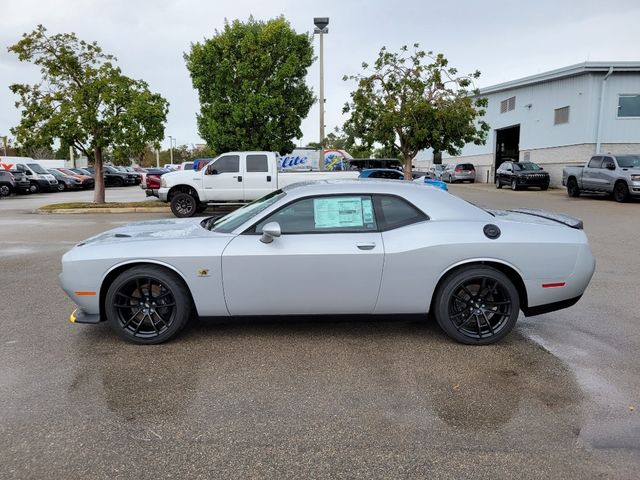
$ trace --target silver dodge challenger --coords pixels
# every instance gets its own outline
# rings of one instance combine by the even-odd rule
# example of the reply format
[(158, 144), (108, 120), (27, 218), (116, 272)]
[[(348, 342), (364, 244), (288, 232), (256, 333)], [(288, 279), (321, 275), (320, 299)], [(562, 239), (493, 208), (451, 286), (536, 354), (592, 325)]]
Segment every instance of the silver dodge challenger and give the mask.
[(469, 345), (491, 344), (503, 338), (514, 326), (521, 310), (527, 317), (569, 307), (579, 301), (594, 272), (595, 262), (580, 219), (533, 209), (501, 211), (482, 209), (442, 190), (409, 182), (381, 180), (349, 180), (299, 183), (271, 193), (221, 218), (155, 220), (118, 227), (79, 243), (63, 256), (60, 280), (63, 289), (79, 307), (70, 315), (71, 322), (88, 323), (107, 321), (122, 338), (140, 344), (162, 343), (176, 336), (194, 314), (203, 317), (271, 315), (430, 314), (451, 338)]

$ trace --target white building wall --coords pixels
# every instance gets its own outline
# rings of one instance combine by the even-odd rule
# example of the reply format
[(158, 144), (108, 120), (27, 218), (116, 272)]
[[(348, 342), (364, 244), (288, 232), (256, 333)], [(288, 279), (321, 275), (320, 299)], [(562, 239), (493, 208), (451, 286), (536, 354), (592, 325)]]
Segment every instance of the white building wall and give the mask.
[(621, 73), (617, 74), (614, 72), (609, 78), (606, 83), (605, 98), (601, 130), (601, 142), (618, 144), (625, 143), (640, 143), (640, 117), (618, 117), (618, 96), (621, 94), (640, 94), (640, 73)]

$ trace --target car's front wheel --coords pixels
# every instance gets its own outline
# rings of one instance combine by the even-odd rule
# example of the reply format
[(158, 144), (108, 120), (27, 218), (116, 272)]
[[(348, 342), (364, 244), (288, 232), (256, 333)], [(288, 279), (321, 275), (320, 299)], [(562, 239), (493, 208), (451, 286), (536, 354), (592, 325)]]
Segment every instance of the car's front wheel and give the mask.
[(11, 192), (11, 188), (7, 185), (1, 185), (0, 188), (0, 197), (3, 196), (9, 196)]
[(187, 193), (181, 192), (174, 195), (171, 199), (171, 204), (170, 202), (171, 209), (174, 215), (179, 218), (183, 218), (192, 217), (197, 211), (198, 203), (194, 197)]
[(514, 191), (518, 190), (518, 184), (516, 179), (512, 179), (511, 184), (511, 189)]
[(472, 266), (455, 271), (446, 277), (438, 288), (434, 298), (433, 306), (436, 319), (443, 330), (452, 338), (462, 343), (473, 345), (484, 345), (499, 341), (513, 329), (518, 318), (520, 306), (518, 292), (511, 280), (503, 272), (488, 266)]
[(629, 197), (629, 190), (627, 184), (623, 181), (618, 181), (614, 186), (613, 197), (616, 202), (626, 202)]
[(501, 189), (502, 187), (502, 185), (499, 178), (496, 178), (495, 183), (495, 185), (497, 189)]
[(121, 273), (110, 286), (105, 298), (105, 311), (107, 319), (119, 336), (128, 341), (140, 344), (158, 344), (173, 338), (188, 322), (192, 309), (192, 301), (187, 288), (182, 279), (174, 272), (159, 266), (150, 265), (134, 267)]

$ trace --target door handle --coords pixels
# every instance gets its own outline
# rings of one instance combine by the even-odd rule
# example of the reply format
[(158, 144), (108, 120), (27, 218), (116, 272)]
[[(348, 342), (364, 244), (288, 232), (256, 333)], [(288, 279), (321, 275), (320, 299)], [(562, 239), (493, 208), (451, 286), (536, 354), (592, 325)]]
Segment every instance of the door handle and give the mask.
[(361, 250), (371, 250), (375, 248), (376, 247), (376, 243), (372, 242), (370, 243), (361, 243), (357, 244), (357, 248)]
[(269, 174), (266, 178), (267, 182), (271, 182), (271, 177)]
[(233, 178), (237, 178), (238, 180), (238, 182), (242, 182), (242, 176), (233, 176)]

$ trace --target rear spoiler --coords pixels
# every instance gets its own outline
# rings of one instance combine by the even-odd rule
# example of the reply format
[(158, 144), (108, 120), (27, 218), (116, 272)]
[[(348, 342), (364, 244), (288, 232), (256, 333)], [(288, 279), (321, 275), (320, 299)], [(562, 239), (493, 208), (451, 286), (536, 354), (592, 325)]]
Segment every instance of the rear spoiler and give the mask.
[(525, 214), (543, 218), (558, 222), (572, 228), (582, 230), (583, 228), (583, 221), (578, 218), (562, 214), (547, 211), (540, 209), (518, 208), (507, 210), (510, 212)]

